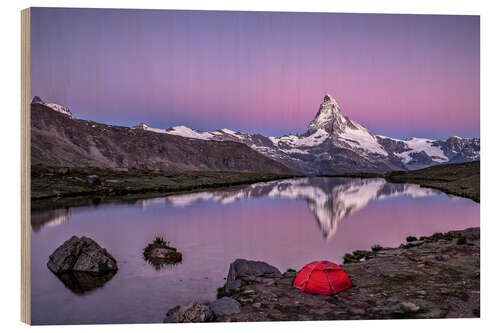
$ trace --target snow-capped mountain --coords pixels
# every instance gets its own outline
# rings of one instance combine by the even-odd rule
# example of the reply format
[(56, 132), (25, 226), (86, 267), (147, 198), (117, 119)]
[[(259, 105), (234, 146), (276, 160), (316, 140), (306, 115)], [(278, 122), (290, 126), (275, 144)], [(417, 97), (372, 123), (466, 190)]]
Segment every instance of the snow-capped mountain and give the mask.
[(143, 123), (132, 128), (204, 140), (231, 141), (240, 142), (265, 155), (284, 164), (296, 172), (310, 174), (338, 174), (354, 172), (386, 172), (392, 170), (411, 170), (442, 163), (454, 163), (478, 160), (480, 156), (480, 138), (467, 139), (454, 136), (445, 141), (420, 138), (410, 138), (406, 140), (395, 139), (380, 135), (375, 135), (358, 123), (343, 115), (339, 105), (330, 94), (326, 94), (315, 117), (310, 123), (308, 129), (304, 134), (296, 135), (286, 135), (279, 137), (268, 137), (258, 134), (247, 134), (227, 129), (221, 129), (210, 132), (204, 132), (192, 129), (185, 126), (177, 126), (167, 129), (152, 128)]
[(425, 188), (412, 184), (395, 184), (386, 182), (383, 178), (361, 179), (331, 178), (305, 178), (298, 178), (266, 182), (253, 184), (241, 189), (225, 190), (174, 195), (162, 198), (147, 199), (140, 202), (144, 209), (156, 204), (166, 204), (178, 207), (186, 207), (204, 201), (211, 201), (223, 204), (230, 204), (238, 201), (264, 197), (299, 200), (304, 200), (307, 204), (309, 210), (314, 216), (324, 238), (330, 238), (337, 232), (342, 220), (346, 218), (351, 214), (362, 209), (374, 200), (398, 196), (423, 197), (441, 194), (439, 191)]
[(445, 141), (441, 140), (436, 140), (421, 138), (411, 138), (404, 140), (389, 138), (384, 136), (378, 135), (379, 142), (383, 145), (385, 149), (401, 159), (407, 169), (412, 170), (443, 163), (456, 163), (472, 161), (480, 159), (480, 138), (461, 138), (454, 135)]
[(70, 117), (71, 118), (73, 118), (73, 116), (69, 109), (69, 108), (60, 105), (55, 103), (47, 103), (43, 101), (40, 97), (36, 96), (32, 99), (31, 103), (34, 104), (39, 104), (44, 105), (55, 111), (63, 114)]

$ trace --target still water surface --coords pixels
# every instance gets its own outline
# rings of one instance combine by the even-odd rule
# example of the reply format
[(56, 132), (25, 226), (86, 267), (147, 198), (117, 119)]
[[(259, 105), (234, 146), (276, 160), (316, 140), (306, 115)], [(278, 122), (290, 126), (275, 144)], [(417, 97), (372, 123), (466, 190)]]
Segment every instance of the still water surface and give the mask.
[[(479, 226), (479, 205), (471, 200), (447, 195), (441, 192), (409, 184), (390, 184), (381, 179), (314, 178), (300, 178), (272, 182), (260, 183), (237, 189), (187, 194), (138, 201), (134, 204), (113, 204), (56, 210), (32, 215), (31, 258), (32, 324), (142, 323), (162, 321), (167, 310), (176, 305), (187, 303), (194, 299), (204, 302), (214, 300), (217, 288), (223, 285), (230, 263), (238, 258), (266, 261), (283, 271), (289, 268), (299, 269), (310, 261), (326, 259), (341, 264), (343, 255), (357, 249), (368, 249), (374, 244), (397, 246), (409, 235), (418, 236), (475, 226)], [(90, 281), (81, 278), (64, 283), (47, 269), (46, 264), (49, 256), (55, 249), (72, 235), (91, 237), (108, 250), (118, 261), (119, 271), (108, 280)], [(157, 270), (142, 259), (142, 250), (156, 235), (162, 235), (183, 253), (182, 264)]]

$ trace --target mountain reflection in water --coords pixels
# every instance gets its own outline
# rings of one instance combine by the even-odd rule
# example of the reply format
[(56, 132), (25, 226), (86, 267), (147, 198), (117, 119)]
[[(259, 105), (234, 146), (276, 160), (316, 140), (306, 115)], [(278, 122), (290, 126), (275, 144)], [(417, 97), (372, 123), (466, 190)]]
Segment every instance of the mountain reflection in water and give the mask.
[(163, 201), (174, 206), (189, 206), (201, 201), (210, 200), (224, 204), (228, 204), (239, 200), (266, 197), (273, 197), (283, 199), (305, 200), (310, 211), (314, 216), (325, 238), (330, 238), (335, 234), (341, 221), (352, 213), (361, 209), (372, 201), (402, 195), (414, 198), (435, 195), (441, 192), (411, 184), (397, 184), (389, 183), (381, 178), (360, 179), (344, 178), (315, 178), (298, 178), (254, 184), (239, 190), (233, 190), (210, 192), (205, 192), (179, 195), (140, 201), (144, 208), (153, 202)]
[[(324, 238), (331, 238), (336, 232), (342, 220), (351, 214), (364, 208), (369, 202), (395, 196), (406, 196), (414, 198), (436, 195), (442, 192), (431, 189), (423, 188), (418, 185), (389, 183), (381, 178), (360, 179), (354, 178), (328, 178), (313, 177), (309, 178), (298, 178), (252, 184), (243, 188), (184, 194), (150, 199), (137, 200), (144, 210), (152, 205), (165, 204), (177, 207), (187, 207), (205, 201), (210, 201), (222, 204), (229, 204), (241, 200), (247, 200), (266, 197), (271, 198), (301, 200), (306, 202), (318, 225)], [(59, 209), (48, 212), (33, 214), (32, 227), (37, 231), (43, 226), (56, 226), (69, 220), (71, 209)]]

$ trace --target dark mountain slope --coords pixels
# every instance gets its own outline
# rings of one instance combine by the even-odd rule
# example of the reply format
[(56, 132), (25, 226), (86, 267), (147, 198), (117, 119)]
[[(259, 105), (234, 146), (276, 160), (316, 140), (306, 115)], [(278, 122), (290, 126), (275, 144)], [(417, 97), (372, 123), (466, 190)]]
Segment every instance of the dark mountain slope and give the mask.
[(257, 172), (283, 174), (291, 173), (289, 169), (280, 163), (261, 154), (241, 143), (228, 141), (215, 141), (194, 139), (133, 129), (126, 127), (106, 125), (90, 121), (75, 119), (69, 114), (59, 112), (45, 103), (35, 100), (31, 105), (31, 152), (32, 164), (73, 167), (124, 168), (170, 170), (199, 170)]

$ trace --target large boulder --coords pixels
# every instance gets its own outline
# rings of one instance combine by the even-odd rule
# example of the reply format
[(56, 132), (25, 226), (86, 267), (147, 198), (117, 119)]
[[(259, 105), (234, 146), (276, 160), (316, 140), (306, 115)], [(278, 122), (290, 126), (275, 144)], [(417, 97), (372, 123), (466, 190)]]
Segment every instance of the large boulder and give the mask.
[(60, 274), (74, 272), (83, 272), (97, 274), (105, 274), (118, 270), (116, 261), (105, 249), (101, 247), (93, 240), (87, 237), (81, 237), (73, 236), (65, 242), (54, 251), (50, 257), (47, 266), (54, 274)]
[(254, 261), (242, 259), (236, 259), (230, 266), (226, 283), (226, 292), (229, 292), (235, 284), (241, 286), (258, 283), (262, 283), (279, 278), (282, 276), (281, 272), (275, 267), (261, 261)]
[(212, 309), (208, 306), (203, 304), (198, 303), (197, 301), (194, 301), (189, 304), (185, 306), (177, 306), (168, 310), (165, 318), (163, 322), (166, 323), (185, 323), (206, 322), (210, 322), (215, 320), (216, 316)]
[(241, 306), (239, 302), (232, 298), (228, 297), (223, 297), (214, 301), (209, 304), (210, 307), (216, 315), (228, 315), (241, 312)]

